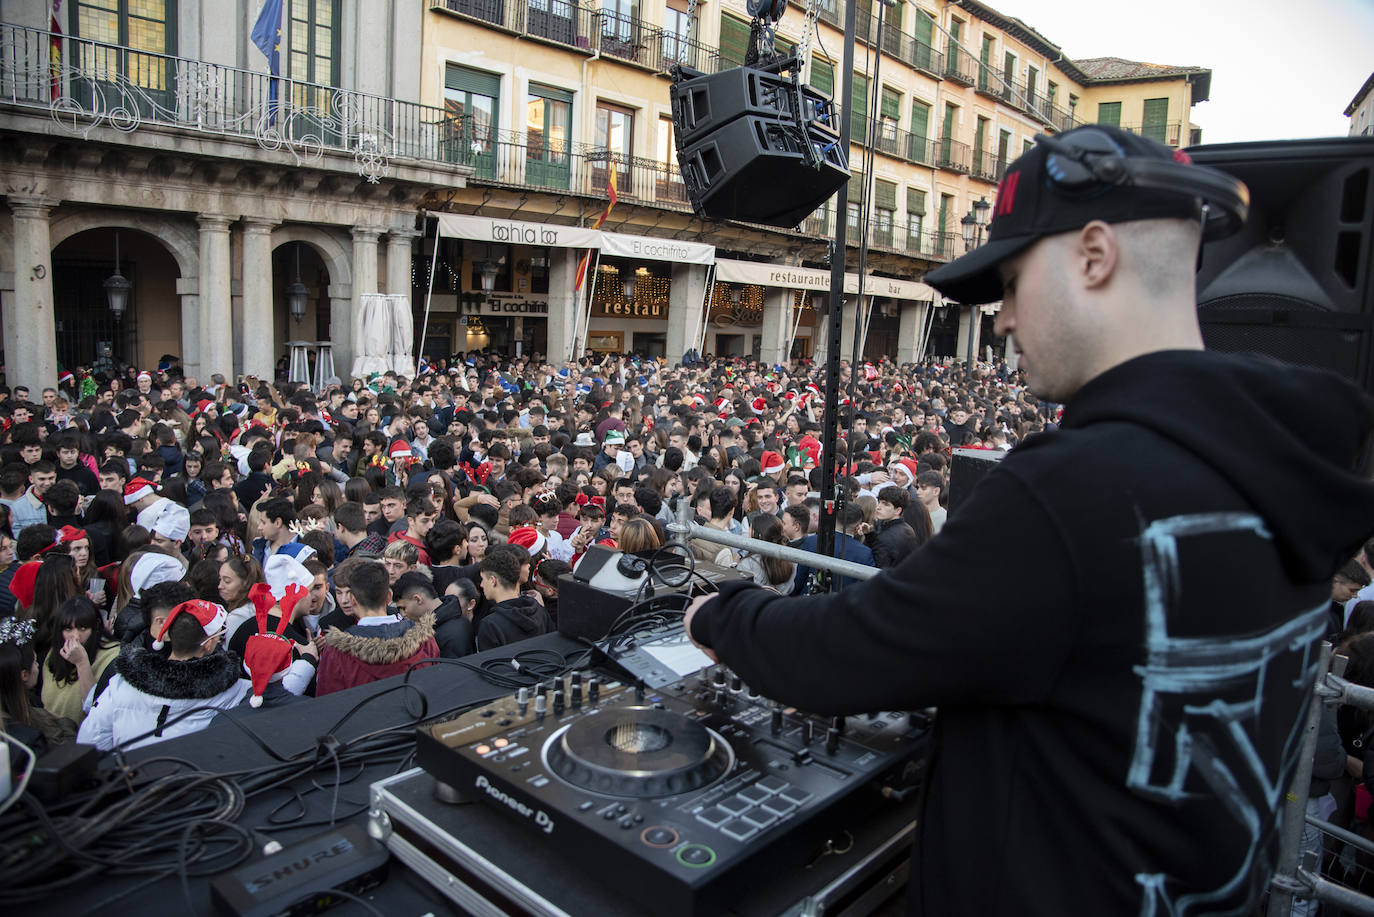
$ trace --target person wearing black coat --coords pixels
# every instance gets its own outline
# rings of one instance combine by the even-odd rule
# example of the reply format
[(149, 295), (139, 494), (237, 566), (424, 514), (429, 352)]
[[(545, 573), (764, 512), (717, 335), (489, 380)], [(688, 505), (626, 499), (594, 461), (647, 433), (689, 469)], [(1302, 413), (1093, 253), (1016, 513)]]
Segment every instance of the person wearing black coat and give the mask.
[(393, 602), (404, 616), (417, 621), (427, 614), (434, 614), (434, 637), (440, 649), (440, 656), (448, 658), (458, 658), (472, 653), (474, 648), (474, 629), (471, 616), (476, 599), (474, 590), (472, 596), (439, 596), (434, 583), (421, 572), (409, 572), (399, 577), (392, 589)]
[(490, 605), (478, 626), (474, 646), (480, 652), (548, 633), (553, 630), (552, 621), (543, 606), (528, 595), (520, 594), (522, 559), (512, 551), (489, 551), (480, 566), (480, 586)]
[(919, 546), (915, 531), (901, 517), (909, 502), (909, 496), (906, 490), (896, 485), (883, 486), (877, 495), (877, 506), (874, 512), (875, 523), (866, 543), (872, 552), (874, 565), (880, 568), (895, 566)]

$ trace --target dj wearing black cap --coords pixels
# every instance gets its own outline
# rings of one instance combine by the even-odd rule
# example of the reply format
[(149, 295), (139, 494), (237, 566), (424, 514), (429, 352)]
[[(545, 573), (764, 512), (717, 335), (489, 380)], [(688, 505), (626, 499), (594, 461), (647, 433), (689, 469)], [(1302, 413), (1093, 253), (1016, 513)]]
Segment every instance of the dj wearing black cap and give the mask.
[(1060, 430), (1030, 438), (990, 472), (929, 543), (896, 566), (840, 593), (794, 599), (734, 584), (690, 607), (686, 623), (692, 638), (766, 696), (818, 714), (848, 714), (938, 706), (934, 758), (911, 878), (911, 910), (923, 915), (1252, 914), (1272, 872), (1277, 852), (1277, 813), (1296, 766), (1333, 574), (1374, 529), (1370, 452), (1374, 405), (1337, 376), (1252, 357), (1204, 352), (1197, 319), (1194, 274), (1200, 244), (1240, 227), (1249, 200), (1243, 185), (1153, 141), (1097, 125), (1046, 138), (1011, 165), (998, 191), (987, 244), (923, 278), (943, 294), (966, 305), (1001, 301), (997, 333), (1012, 335), (1031, 392), (1065, 406)]

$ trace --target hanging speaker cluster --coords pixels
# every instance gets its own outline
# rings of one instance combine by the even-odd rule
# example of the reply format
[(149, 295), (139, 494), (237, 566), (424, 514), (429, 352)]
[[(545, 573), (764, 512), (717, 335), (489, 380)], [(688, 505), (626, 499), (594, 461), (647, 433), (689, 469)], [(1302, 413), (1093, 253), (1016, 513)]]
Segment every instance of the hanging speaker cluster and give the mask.
[(709, 75), (680, 69), (670, 90), (679, 165), (694, 213), (705, 219), (731, 219), (789, 228), (797, 226), (849, 179), (846, 153), (841, 147), (838, 116), (830, 97), (792, 78), (764, 69), (740, 67)]

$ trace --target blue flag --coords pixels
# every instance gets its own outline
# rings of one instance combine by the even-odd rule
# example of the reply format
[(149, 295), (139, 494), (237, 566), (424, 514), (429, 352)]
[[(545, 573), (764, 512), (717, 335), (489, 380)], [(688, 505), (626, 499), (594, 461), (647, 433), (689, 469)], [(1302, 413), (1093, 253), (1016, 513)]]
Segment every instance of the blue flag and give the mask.
[(278, 109), (278, 89), (280, 70), (281, 25), (283, 0), (266, 0), (251, 33), (251, 41), (268, 59), (270, 72), (273, 78), (269, 82), (269, 124), (274, 125)]

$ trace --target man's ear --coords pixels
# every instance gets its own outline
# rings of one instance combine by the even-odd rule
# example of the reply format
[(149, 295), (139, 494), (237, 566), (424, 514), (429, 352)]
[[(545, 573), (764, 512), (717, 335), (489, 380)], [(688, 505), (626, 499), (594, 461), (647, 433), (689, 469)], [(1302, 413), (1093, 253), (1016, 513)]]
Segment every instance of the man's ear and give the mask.
[(1081, 229), (1074, 242), (1074, 247), (1070, 254), (1072, 269), (1087, 288), (1100, 289), (1109, 283), (1118, 266), (1119, 248), (1119, 239), (1113, 227), (1104, 221), (1094, 220)]

